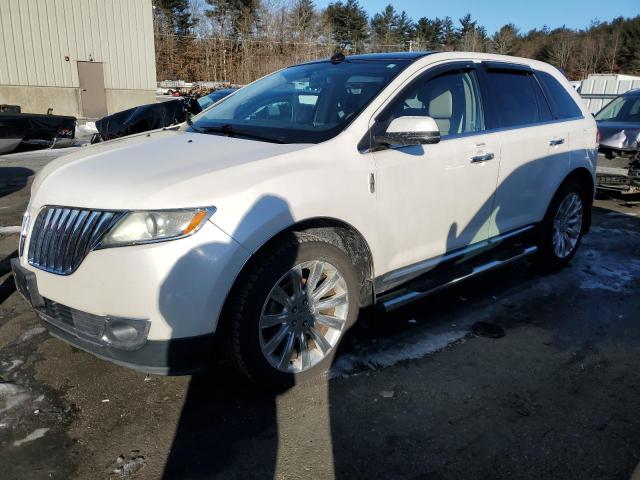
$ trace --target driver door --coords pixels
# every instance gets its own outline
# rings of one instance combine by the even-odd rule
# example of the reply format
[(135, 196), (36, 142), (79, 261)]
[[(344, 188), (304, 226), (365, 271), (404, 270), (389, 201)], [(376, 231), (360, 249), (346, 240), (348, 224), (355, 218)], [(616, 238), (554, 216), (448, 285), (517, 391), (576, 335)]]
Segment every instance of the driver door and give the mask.
[(421, 75), (400, 92), (376, 118), (371, 127), (372, 135), (385, 130), (392, 119), (402, 116), (430, 116), (437, 122), (442, 139), (437, 144), (406, 146), (374, 150), (373, 154), (376, 167), (377, 218), (380, 242), (386, 264), (377, 266), (381, 274), (396, 271), (401, 276), (403, 268), (415, 275), (422, 272), (418, 263), (427, 259), (431, 259), (487, 239), (492, 218), (500, 157), (497, 135), (484, 133), (484, 118), (477, 76), (473, 64), (455, 64), (429, 71)]

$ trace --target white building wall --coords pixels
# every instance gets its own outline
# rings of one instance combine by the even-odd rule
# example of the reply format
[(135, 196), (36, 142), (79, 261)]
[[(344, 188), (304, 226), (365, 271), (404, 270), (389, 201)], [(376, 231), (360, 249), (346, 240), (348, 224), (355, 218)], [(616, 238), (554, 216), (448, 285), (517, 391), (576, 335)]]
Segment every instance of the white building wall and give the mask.
[[(19, 92), (14, 87), (40, 87), (79, 88), (77, 61), (94, 61), (103, 63), (105, 87), (109, 104), (125, 105), (132, 102), (139, 104), (142, 98), (152, 102), (156, 83), (152, 11), (152, 0), (0, 0), (0, 103), (12, 103), (9, 96), (17, 94), (19, 99), (24, 100), (26, 89)], [(58, 94), (68, 97), (70, 92), (54, 91)], [(118, 97), (117, 90), (122, 90), (122, 96)]]

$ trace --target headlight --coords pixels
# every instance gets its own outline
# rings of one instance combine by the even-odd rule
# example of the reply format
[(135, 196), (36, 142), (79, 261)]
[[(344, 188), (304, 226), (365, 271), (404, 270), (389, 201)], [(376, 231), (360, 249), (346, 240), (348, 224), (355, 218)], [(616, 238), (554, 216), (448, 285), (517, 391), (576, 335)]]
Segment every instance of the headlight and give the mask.
[(199, 208), (175, 210), (143, 211), (135, 211), (127, 213), (110, 231), (106, 233), (99, 245), (98, 248), (104, 248), (117, 246), (143, 244), (176, 239), (190, 235), (197, 231), (215, 211), (214, 207), (208, 208)]

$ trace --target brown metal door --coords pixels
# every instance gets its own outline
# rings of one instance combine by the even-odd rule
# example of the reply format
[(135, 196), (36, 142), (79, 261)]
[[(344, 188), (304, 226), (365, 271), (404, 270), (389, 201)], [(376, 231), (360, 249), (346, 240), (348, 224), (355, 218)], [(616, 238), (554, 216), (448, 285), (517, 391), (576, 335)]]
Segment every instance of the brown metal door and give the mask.
[(82, 115), (88, 118), (101, 118), (107, 114), (106, 95), (104, 84), (103, 67), (103, 63), (95, 62), (77, 61), (80, 91), (81, 93)]

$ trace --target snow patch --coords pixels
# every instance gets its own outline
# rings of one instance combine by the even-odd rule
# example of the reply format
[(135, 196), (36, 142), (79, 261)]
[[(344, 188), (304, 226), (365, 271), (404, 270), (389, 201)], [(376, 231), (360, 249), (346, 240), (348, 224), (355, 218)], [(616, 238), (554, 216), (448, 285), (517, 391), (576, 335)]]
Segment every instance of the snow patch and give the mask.
[(4, 226), (0, 227), (0, 234), (4, 234), (7, 235), (12, 234), (16, 234), (21, 232), (21, 226), (17, 225), (19, 226)]
[(16, 368), (24, 363), (24, 361), (20, 359), (16, 359), (9, 361), (10, 362), (4, 361), (2, 363), (3, 371), (8, 372), (10, 372)]
[(628, 287), (631, 282), (640, 277), (640, 261), (633, 259), (629, 259), (622, 264), (615, 256), (610, 259), (596, 251), (591, 249), (586, 252), (589, 262), (581, 267), (581, 279), (580, 288), (589, 290), (594, 289), (599, 289), (618, 292)]
[(629, 216), (634, 217), (638, 217), (640, 214), (632, 212), (624, 213), (625, 212), (612, 211), (608, 211), (606, 215), (618, 217), (625, 217)]
[(449, 345), (463, 338), (468, 334), (468, 330), (458, 330), (447, 332), (435, 333), (428, 331), (409, 341), (402, 342), (392, 345), (372, 347), (368, 350), (374, 351), (364, 351), (357, 354), (348, 354), (340, 357), (334, 364), (329, 373), (329, 378), (354, 375), (362, 371), (389, 367), (403, 361), (419, 359), (443, 349)]
[(24, 438), (13, 442), (13, 447), (19, 447), (24, 444), (38, 439), (43, 437), (50, 429), (48, 428), (38, 428)]
[(0, 383), (0, 414), (13, 409), (23, 404), (29, 400), (30, 396), (24, 388), (12, 383)]
[(38, 327), (34, 327), (23, 332), (19, 339), (20, 342), (24, 342), (46, 331), (46, 328), (40, 326)]
[(591, 226), (590, 233), (603, 234), (609, 237), (612, 235), (633, 236), (640, 236), (640, 231), (618, 228), (608, 228), (596, 226)]

